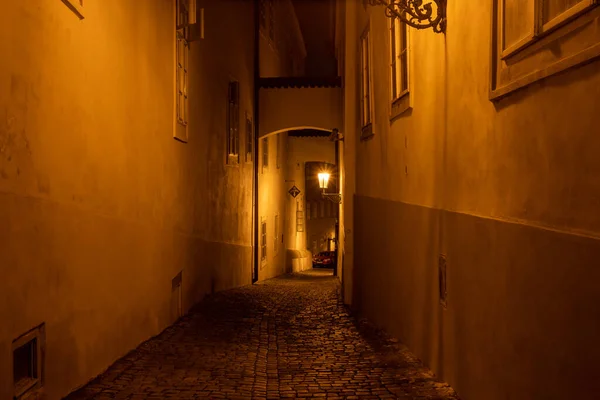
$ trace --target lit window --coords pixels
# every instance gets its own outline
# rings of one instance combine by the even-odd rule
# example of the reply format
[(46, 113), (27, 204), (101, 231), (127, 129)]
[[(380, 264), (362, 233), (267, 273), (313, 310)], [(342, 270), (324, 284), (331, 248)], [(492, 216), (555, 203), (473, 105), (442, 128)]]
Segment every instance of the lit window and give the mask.
[(180, 140), (184, 141), (188, 141), (188, 73), (189, 53), (190, 49), (189, 44), (189, 0), (176, 0), (176, 117), (177, 123), (175, 137)]
[(370, 33), (367, 27), (361, 38), (361, 113), (362, 137), (364, 138), (372, 135), (372, 93), (371, 76), (370, 47), (371, 47), (370, 40)]
[(492, 99), (501, 97), (515, 90), (594, 58), (600, 56), (600, 32), (591, 21), (598, 17), (598, 13), (589, 13), (599, 3), (595, 0), (494, 0), (495, 20), (493, 38), (493, 63), (491, 87), (491, 95)]
[(227, 112), (228, 116), (227, 129), (227, 164), (239, 164), (239, 82), (235, 81), (230, 81), (228, 87), (228, 108)]

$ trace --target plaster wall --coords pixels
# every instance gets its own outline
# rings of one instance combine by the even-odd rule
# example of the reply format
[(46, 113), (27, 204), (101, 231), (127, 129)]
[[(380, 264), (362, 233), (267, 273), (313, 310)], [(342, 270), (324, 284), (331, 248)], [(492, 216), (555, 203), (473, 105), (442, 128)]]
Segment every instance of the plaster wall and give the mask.
[(312, 128), (330, 130), (342, 126), (342, 111), (341, 88), (262, 88), (260, 92), (260, 106), (259, 110), (260, 118), (259, 137), (272, 133), (291, 129)]
[[(359, 1), (346, 3), (346, 102), (346, 135), (358, 121), (358, 95), (351, 87), (358, 82), (358, 56), (351, 51), (369, 22), (373, 42), (374, 138), (356, 142), (355, 240), (353, 306), (407, 343), (441, 378), (450, 382), (464, 399), (568, 399), (589, 396), (600, 377), (594, 362), (600, 355), (594, 339), (599, 333), (600, 312), (593, 306), (600, 297), (596, 257), (600, 248), (600, 216), (596, 210), (600, 191), (597, 178), (599, 168), (596, 111), (600, 106), (600, 69), (595, 61), (540, 81), (495, 103), (489, 101), (491, 3), (477, 8), (461, 2), (449, 2), (447, 35), (410, 29), (412, 109), (390, 121), (388, 30), (383, 8), (364, 7)], [(448, 308), (440, 306), (438, 290), (438, 254), (447, 255)]]
[(173, 140), (175, 83), (174, 36), (174, 2), (165, 0), (148, 2), (107, 0), (102, 2), (86, 2), (81, 22), (61, 1), (33, 3), (13, 2), (4, 3), (0, 19), (0, 52), (4, 55), (0, 68), (0, 273), (0, 398), (12, 398), (12, 339), (41, 323), (46, 323), (46, 359), (45, 392), (50, 400), (60, 398), (101, 372), (120, 356), (173, 322), (178, 315), (172, 311), (172, 279), (182, 271), (182, 308), (184, 312), (209, 292), (251, 283), (251, 212), (252, 164), (225, 167), (225, 147), (227, 84), (232, 77), (241, 81), (240, 112), (252, 114), (253, 82), (253, 7), (228, 1), (205, 3), (205, 39), (192, 44), (190, 64), (190, 107), (189, 142), (184, 143)]
[[(286, 258), (285, 245), (285, 238), (286, 198), (287, 192), (285, 180), (286, 175), (287, 145), (287, 133), (283, 132), (261, 139), (259, 144), (260, 154), (259, 193), (259, 276), (259, 280), (268, 279), (285, 273), (285, 262)], [(266, 258), (262, 260), (261, 249), (261, 225), (264, 220), (267, 224), (267, 253)], [(269, 148), (268, 155), (268, 167), (262, 164), (265, 139), (268, 143)], [(279, 224), (275, 230), (276, 220)]]

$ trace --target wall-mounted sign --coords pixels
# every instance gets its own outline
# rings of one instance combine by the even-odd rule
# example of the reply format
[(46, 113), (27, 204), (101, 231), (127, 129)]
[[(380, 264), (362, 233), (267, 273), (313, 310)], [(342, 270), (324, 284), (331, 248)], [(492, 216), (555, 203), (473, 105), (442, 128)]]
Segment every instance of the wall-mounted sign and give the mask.
[(287, 192), (294, 198), (296, 198), (301, 192), (295, 185)]

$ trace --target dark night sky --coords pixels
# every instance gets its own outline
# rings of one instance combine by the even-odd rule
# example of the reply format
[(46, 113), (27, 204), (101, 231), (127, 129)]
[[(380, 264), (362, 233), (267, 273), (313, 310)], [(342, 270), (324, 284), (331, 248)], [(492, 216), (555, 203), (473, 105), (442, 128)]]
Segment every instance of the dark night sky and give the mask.
[(304, 38), (307, 50), (306, 69), (306, 75), (311, 76), (326, 76), (337, 75), (334, 45), (334, 38), (331, 36), (334, 28), (334, 0), (293, 0)]

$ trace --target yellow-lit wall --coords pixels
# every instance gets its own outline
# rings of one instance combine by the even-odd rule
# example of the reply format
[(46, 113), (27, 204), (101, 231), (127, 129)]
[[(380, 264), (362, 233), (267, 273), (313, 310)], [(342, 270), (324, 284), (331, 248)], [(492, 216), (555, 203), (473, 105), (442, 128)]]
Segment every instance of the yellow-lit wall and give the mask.
[[(410, 29), (410, 39), (413, 109), (390, 122), (388, 27), (383, 7), (363, 7), (363, 1), (346, 2), (345, 89), (346, 176), (356, 170), (356, 195), (352, 205), (345, 196), (346, 237), (348, 241), (348, 215), (354, 215), (354, 264), (351, 284), (346, 285), (345, 295), (362, 313), (401, 339), (443, 379), (449, 381), (465, 400), (589, 398), (599, 377), (596, 366), (600, 351), (596, 343), (600, 325), (598, 255), (600, 251), (600, 215), (597, 209), (600, 187), (597, 174), (600, 167), (597, 111), (600, 107), (600, 63), (593, 62), (551, 77), (493, 103), (489, 99), (491, 1), (474, 7), (470, 2), (449, 1), (447, 35)], [(358, 140), (358, 38), (369, 22), (371, 27), (374, 85), (374, 138), (364, 141)], [(438, 299), (438, 254), (447, 255), (448, 307), (443, 310)], [(349, 158), (354, 147), (356, 166)], [(353, 185), (347, 181), (344, 191)]]
[[(287, 132), (281, 132), (277, 141), (277, 135), (272, 135), (266, 138), (260, 139), (259, 150), (260, 169), (259, 174), (259, 272), (258, 276), (259, 280), (268, 279), (283, 274), (285, 270), (285, 236), (282, 241), (281, 235), (285, 233), (284, 221), (286, 217), (285, 212), (285, 202), (287, 193), (285, 189), (285, 181), (287, 158)], [(262, 259), (261, 246), (261, 221), (267, 221), (267, 254), (266, 259)], [(268, 155), (268, 167), (263, 167), (263, 145), (264, 147), (267, 139), (269, 148)], [(276, 214), (278, 218), (277, 232), (275, 228)], [(275, 238), (276, 232), (278, 237), (276, 242)], [(276, 161), (279, 156), (279, 165)]]
[(82, 22), (59, 0), (42, 2), (5, 2), (0, 15), (0, 273), (0, 399), (12, 397), (12, 340), (40, 323), (46, 322), (46, 354), (45, 389), (49, 399), (58, 399), (101, 372), (120, 356), (173, 322), (171, 280), (182, 270), (183, 311), (211, 291), (251, 283), (252, 163), (225, 167), (227, 81), (234, 78), (240, 81), (240, 118), (253, 113), (253, 4), (230, 1), (205, 2), (205, 39), (192, 44), (190, 67), (190, 120), (189, 143), (174, 141), (174, 1), (86, 1)]

